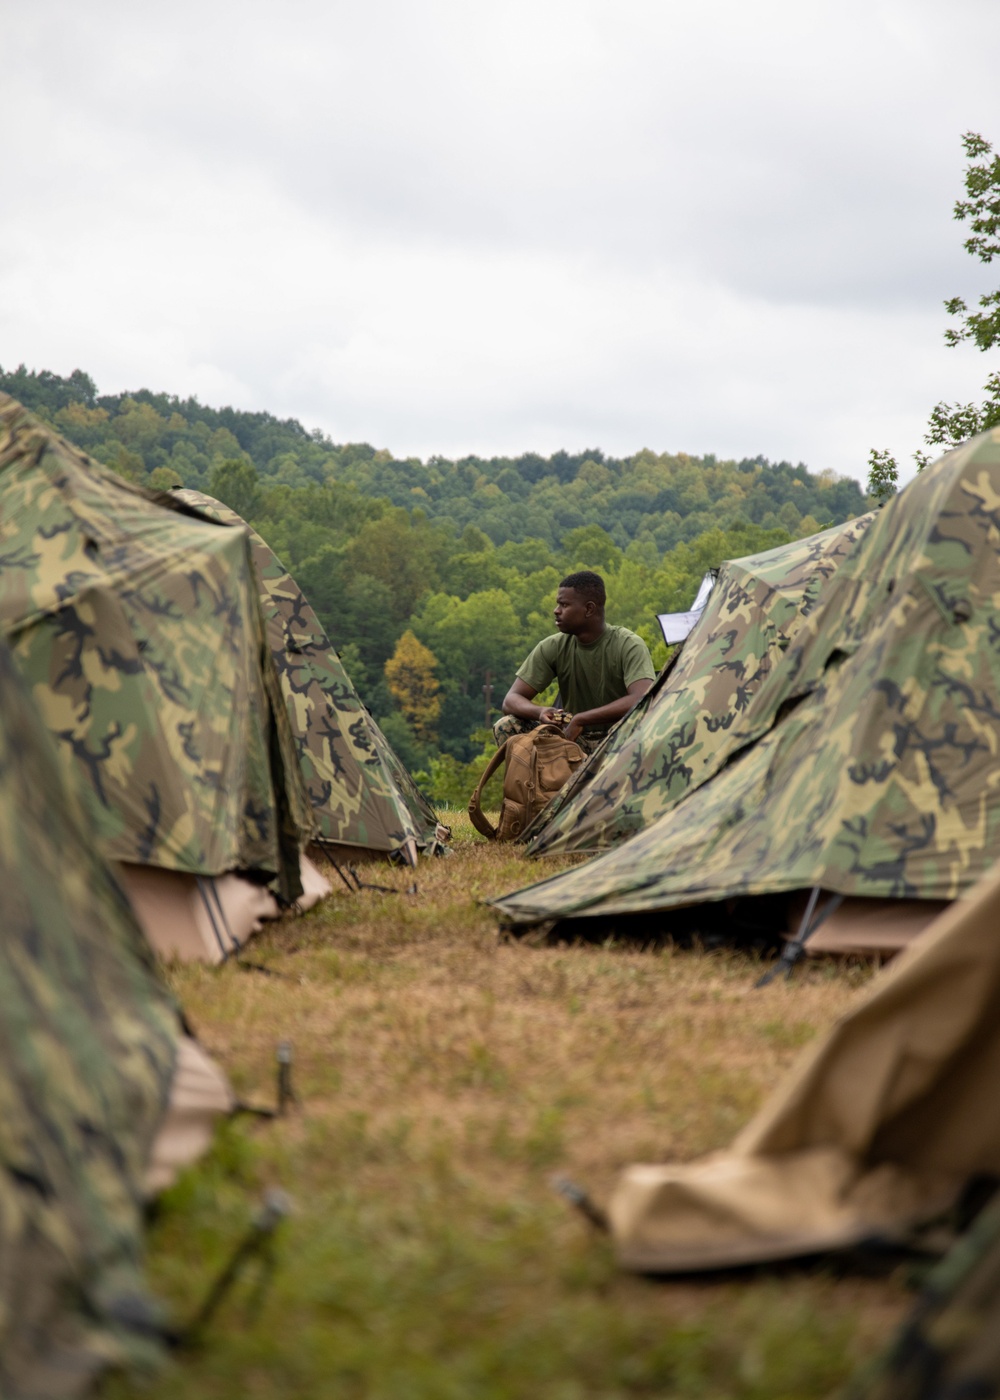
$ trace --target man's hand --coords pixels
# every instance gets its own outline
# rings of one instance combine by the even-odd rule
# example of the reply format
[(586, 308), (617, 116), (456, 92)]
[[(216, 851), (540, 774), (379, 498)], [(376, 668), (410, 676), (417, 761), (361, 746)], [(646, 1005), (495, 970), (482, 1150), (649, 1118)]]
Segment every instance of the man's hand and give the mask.
[(615, 723), (632, 709), (652, 686), (652, 681), (644, 678), (630, 684), (626, 695), (602, 707), (580, 713), (573, 718), (564, 732), (568, 739), (575, 740), (584, 729), (592, 727), (606, 729)]
[(573, 717), (565, 710), (557, 707), (549, 706), (539, 709), (538, 716), (540, 722), (545, 723), (552, 723), (560, 725), (564, 725), (572, 720)]

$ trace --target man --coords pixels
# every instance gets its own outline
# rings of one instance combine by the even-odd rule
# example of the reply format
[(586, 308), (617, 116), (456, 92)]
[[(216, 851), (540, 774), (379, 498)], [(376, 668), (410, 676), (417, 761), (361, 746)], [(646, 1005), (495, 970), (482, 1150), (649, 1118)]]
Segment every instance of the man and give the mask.
[[(558, 590), (554, 615), (558, 632), (540, 641), (525, 660), (503, 702), (504, 715), (493, 728), (498, 745), (513, 733), (524, 732), (543, 722), (562, 723), (564, 735), (591, 753), (611, 726), (631, 710), (651, 687), (655, 674), (649, 651), (642, 639), (628, 629), (605, 623), (606, 592), (603, 579), (595, 572), (581, 571), (564, 578)], [(534, 704), (534, 697), (557, 678), (560, 708)]]

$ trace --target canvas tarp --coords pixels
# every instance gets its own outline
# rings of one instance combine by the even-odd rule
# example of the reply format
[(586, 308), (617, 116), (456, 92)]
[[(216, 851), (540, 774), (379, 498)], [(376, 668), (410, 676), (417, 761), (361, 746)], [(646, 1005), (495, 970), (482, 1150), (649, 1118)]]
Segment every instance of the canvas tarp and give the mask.
[(615, 728), (554, 801), (542, 811), (525, 833), (529, 855), (598, 851), (630, 837), (653, 822), (720, 770), (734, 753), (757, 737), (773, 720), (773, 710), (756, 711), (756, 701), (768, 679), (815, 608), (822, 590), (874, 517), (869, 515), (766, 552), (725, 562), (689, 637), (647, 695)]
[[(251, 550), (261, 587), (261, 599), (269, 644), (283, 690), (303, 772), (318, 822), (317, 840), (322, 844), (357, 847), (382, 853), (402, 853), (412, 864), (417, 851), (435, 841), (439, 832), (437, 818), (361, 700), (318, 618), (297, 584), (263, 539), (250, 529)], [(219, 521), (249, 529), (234, 511), (209, 496), (190, 490), (175, 490), (172, 494)]]
[[(207, 877), (120, 862), (114, 866), (140, 924), (155, 951), (164, 961), (201, 962), (216, 965), (238, 954), (243, 945), (269, 921), (280, 918), (283, 912), (269, 887), (236, 874)], [(292, 905), (294, 912), (305, 912), (330, 893), (330, 883), (303, 852), (299, 863), (302, 892)]]
[[(149, 1356), (152, 1335), (145, 1330), (155, 1317), (142, 1280), (143, 1203), (155, 1157), (159, 1163), (158, 1185), (205, 1145), (211, 1114), (230, 1105), (226, 1083), (196, 1047), (185, 1041), (177, 1011), (118, 885), (91, 843), (87, 823), (7, 649), (0, 643), (0, 1041), (0, 1392), (6, 1400), (56, 1400), (80, 1394), (103, 1367)], [(184, 1107), (185, 1142), (178, 1141), (164, 1116), (170, 1099), (184, 1098), (177, 1071), (183, 1067), (213, 1081), (211, 1094)]]
[(208, 1148), (216, 1120), (221, 1116), (230, 1116), (236, 1109), (237, 1103), (226, 1076), (192, 1037), (185, 1034), (180, 1039), (166, 1112), (151, 1147), (143, 1184), (144, 1194), (151, 1199), (171, 1185), (182, 1169), (199, 1158)]
[(901, 1242), (953, 1203), (970, 1178), (1000, 1175), (1000, 1117), (995, 1109), (1000, 1070), (1000, 870), (985, 875), (973, 892), (952, 904), (925, 934), (863, 992), (861, 1002), (816, 1046), (806, 1051), (798, 1066), (727, 1151), (693, 1164), (627, 1168), (613, 1194), (609, 1213), (619, 1258), (625, 1267), (642, 1271), (690, 1271), (813, 1254), (870, 1239)]
[(204, 876), (240, 871), (276, 883), (279, 896), (290, 901), (300, 895), (299, 854), (314, 825), (277, 676), (268, 648), (246, 531), (222, 527), (168, 497), (155, 497), (80, 453), (3, 394), (0, 398), (0, 626), (63, 760), (84, 784), (98, 845), (112, 859)]
[(562, 919), (661, 914), (680, 907), (715, 905), (741, 897), (818, 888), (847, 896), (950, 900), (972, 886), (1000, 850), (1000, 432), (992, 429), (930, 466), (885, 506), (822, 592), (816, 607), (762, 689), (754, 709), (766, 732), (706, 783), (632, 840), (577, 868), (495, 901), (505, 924), (518, 929)]

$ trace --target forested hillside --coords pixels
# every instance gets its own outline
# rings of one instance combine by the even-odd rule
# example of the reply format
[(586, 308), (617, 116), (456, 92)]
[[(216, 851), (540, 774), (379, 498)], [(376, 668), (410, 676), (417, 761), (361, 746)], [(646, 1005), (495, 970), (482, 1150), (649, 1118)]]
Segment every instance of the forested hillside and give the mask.
[(77, 445), (135, 482), (160, 490), (183, 484), (220, 496), (253, 524), (289, 566), (314, 604), (361, 693), (410, 767), (427, 769), (438, 786), (480, 750), (492, 686), (493, 716), (517, 664), (537, 639), (553, 630), (551, 610), (559, 578), (574, 568), (597, 568), (609, 581), (609, 620), (631, 626), (647, 639), (659, 665), (665, 658), (654, 614), (687, 606), (705, 569), (725, 559), (776, 545), (861, 513), (867, 503), (857, 482), (758, 457), (737, 462), (645, 451), (617, 460), (595, 450), (541, 457), (400, 460), (367, 444), (337, 444), (297, 422), (143, 391), (101, 396), (89, 375), (78, 370), (68, 377), (21, 368), (0, 374), (0, 386)]

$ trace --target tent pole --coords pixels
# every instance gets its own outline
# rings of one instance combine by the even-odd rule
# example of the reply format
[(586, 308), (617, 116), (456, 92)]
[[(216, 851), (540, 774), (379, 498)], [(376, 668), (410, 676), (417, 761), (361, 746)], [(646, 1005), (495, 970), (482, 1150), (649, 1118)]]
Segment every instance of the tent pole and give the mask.
[(844, 896), (840, 894), (832, 894), (817, 915), (816, 908), (822, 889), (818, 884), (812, 888), (806, 910), (795, 937), (787, 942), (779, 960), (755, 983), (755, 990), (769, 985), (783, 970), (787, 981), (796, 964), (804, 954), (806, 942), (822, 924), (842, 904)]

